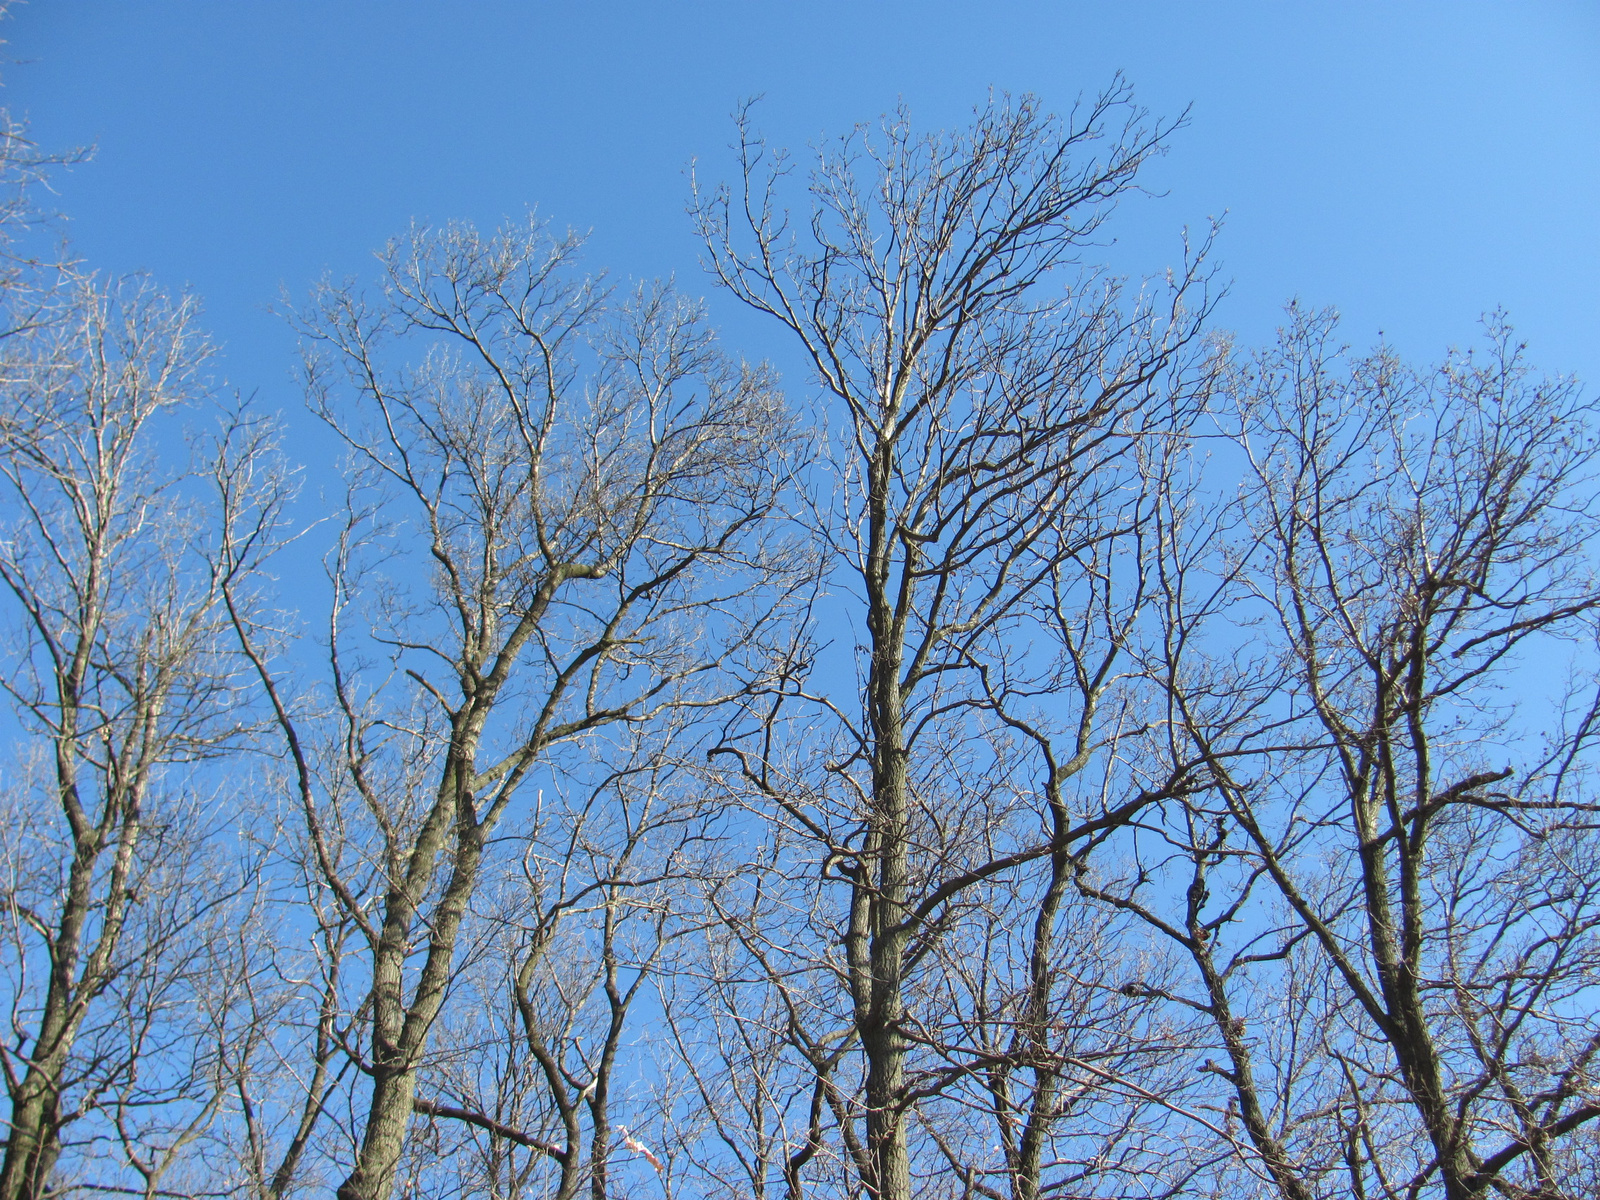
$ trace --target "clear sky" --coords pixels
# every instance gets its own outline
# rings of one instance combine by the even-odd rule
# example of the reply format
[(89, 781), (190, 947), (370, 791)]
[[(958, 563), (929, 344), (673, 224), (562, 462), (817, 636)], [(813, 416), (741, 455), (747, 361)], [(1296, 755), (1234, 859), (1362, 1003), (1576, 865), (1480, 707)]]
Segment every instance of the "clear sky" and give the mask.
[[(684, 209), (687, 164), (698, 155), (705, 175), (726, 174), (730, 111), (742, 97), (765, 94), (760, 120), (774, 141), (796, 145), (874, 118), (902, 98), (922, 125), (957, 124), (989, 88), (1034, 92), (1059, 111), (1121, 70), (1156, 115), (1192, 114), (1148, 179), (1164, 195), (1127, 210), (1114, 260), (1133, 274), (1156, 272), (1176, 256), (1179, 229), (1227, 213), (1219, 258), (1233, 291), (1220, 316), (1250, 341), (1267, 336), (1289, 296), (1342, 308), (1351, 340), (1366, 344), (1381, 328), (1406, 352), (1429, 356), (1471, 335), (1479, 312), (1505, 305), (1543, 366), (1600, 380), (1600, 2), (1513, 0), (1096, 1), (643, 3), (372, 0), (34, 0), (11, 11), (3, 99), (47, 148), (93, 143), (96, 157), (58, 181), (78, 251), (107, 271), (150, 270), (162, 283), (201, 294), (231, 382), (291, 409), (292, 335), (266, 309), (284, 286), (299, 296), (322, 271), (367, 273), (370, 251), (414, 217), (492, 222), (535, 205), (560, 224), (594, 230), (590, 260), (624, 275), (676, 274), (689, 289), (705, 290)], [(777, 349), (722, 302), (713, 311), (750, 353)]]

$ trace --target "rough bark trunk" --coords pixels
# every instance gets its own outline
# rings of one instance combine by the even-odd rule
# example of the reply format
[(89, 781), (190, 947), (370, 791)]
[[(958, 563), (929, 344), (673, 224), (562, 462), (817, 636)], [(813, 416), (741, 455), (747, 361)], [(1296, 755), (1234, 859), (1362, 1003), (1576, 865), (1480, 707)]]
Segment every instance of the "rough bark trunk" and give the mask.
[(36, 1200), (45, 1195), (45, 1188), (59, 1151), (57, 1099), (49, 1073), (30, 1069), (20, 1089), (11, 1118), (3, 1172), (0, 1176), (0, 1196), (8, 1200)]
[(1029, 1111), (1012, 1170), (1012, 1190), (1015, 1200), (1038, 1200), (1042, 1183), (1043, 1153), (1055, 1115), (1055, 1103), (1059, 1085), (1059, 1073), (1050, 1065), (1049, 1026), (1049, 1007), (1053, 990), (1057, 916), (1069, 881), (1070, 858), (1064, 849), (1059, 849), (1051, 856), (1051, 877), (1036, 918), (1029, 964), (1029, 996), (1022, 1023), (1026, 1055), (1034, 1072), (1035, 1084)]
[[(407, 878), (394, 884), (386, 904), (386, 922), (373, 975), (373, 1086), (366, 1125), (354, 1168), (337, 1193), (339, 1200), (388, 1200), (394, 1189), (397, 1168), (412, 1113), (421, 1062), (452, 973), (455, 943), (466, 906), (475, 888), (485, 831), (477, 824), (465, 781), (471, 778), (472, 745), (454, 751), (430, 825), (417, 840)], [(410, 933), (434, 873), (433, 862), (452, 828), (456, 841), (450, 857), (451, 876), (435, 912), (425, 961), (408, 1005), (404, 996), (403, 966)]]
[(871, 466), (871, 479), (867, 586), (873, 655), (869, 678), (869, 719), (873, 742), (872, 790), (868, 820), (875, 858), (863, 865), (870, 876), (866, 908), (868, 917), (867, 978), (856, 987), (855, 1018), (867, 1064), (865, 1088), (867, 1145), (870, 1178), (864, 1181), (873, 1200), (911, 1200), (909, 1154), (902, 1110), (907, 1049), (903, 1032), (906, 904), (909, 884), (909, 779), (901, 674), (904, 656), (904, 620), (891, 587), (892, 540), (888, 493), (893, 459), (893, 423), (890, 419)]
[[(40, 1022), (24, 1077), (13, 1093), (5, 1155), (0, 1165), (0, 1200), (35, 1200), (43, 1196), (60, 1149), (60, 1093), (69, 1055), (90, 1001), (103, 987), (129, 902), (128, 879), (140, 827), (141, 780), (128, 791), (108, 797), (99, 824), (91, 824), (82, 807), (77, 781), (75, 754), (64, 744), (58, 744), (56, 770), (62, 805), (73, 833), (74, 853), (50, 955), (51, 967)], [(95, 872), (109, 843), (114, 846), (109, 875), (103, 886), (102, 928), (84, 960), (84, 936), (96, 903)], [(74, 723), (75, 705), (65, 708), (68, 724)]]

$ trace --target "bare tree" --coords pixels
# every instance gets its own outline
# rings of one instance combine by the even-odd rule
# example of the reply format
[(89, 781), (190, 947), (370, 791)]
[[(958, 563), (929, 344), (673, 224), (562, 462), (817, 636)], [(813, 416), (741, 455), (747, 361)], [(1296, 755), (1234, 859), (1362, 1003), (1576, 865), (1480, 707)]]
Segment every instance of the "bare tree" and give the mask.
[[(1205, 248), (1138, 290), (1092, 263), (1107, 220), (1166, 137), (1120, 84), (1059, 120), (1028, 99), (991, 99), (960, 132), (919, 136), (903, 113), (820, 149), (790, 218), (791, 165), (739, 122), (737, 185), (696, 194), (694, 214), (719, 285), (785, 330), (822, 397), (809, 461), (770, 369), (726, 357), (698, 305), (664, 284), (617, 290), (577, 271), (578, 241), (539, 226), (416, 228), (386, 248), (377, 290), (325, 282), (299, 312), (308, 405), (346, 452), (326, 557), (327, 626), (312, 640), (274, 608), (266, 566), (290, 541), (294, 489), (271, 422), (214, 403), (193, 308), (136, 279), (106, 284), (22, 246), (42, 157), (0, 111), (0, 578), (13, 762), (0, 794), (0, 1066), (8, 1098), (0, 1200), (95, 1195), (412, 1197), (833, 1196), (867, 1200), (1213, 1197), (1572, 1200), (1600, 1192), (1600, 814), (1594, 405), (1571, 380), (1538, 378), (1498, 318), (1483, 351), (1422, 371), (1338, 346), (1334, 317), (1295, 310), (1276, 348), (1245, 359), (1211, 338)], [(196, 408), (221, 419), (179, 455), (171, 433)]]
[[(1330, 317), (1296, 311), (1279, 347), (1239, 372), (1232, 409), (1248, 476), (1228, 546), (1170, 573), (1166, 612), (1175, 753), (1203, 761), (1207, 778), (1131, 877), (1096, 882), (1095, 894), (1141, 916), (1189, 956), (1197, 988), (1173, 998), (1212, 1019), (1225, 1065), (1206, 1064), (1247, 1128), (1252, 1160), (1289, 1200), (1321, 1194), (1561, 1197), (1584, 1195), (1600, 1104), (1589, 1075), (1599, 1042), (1595, 803), (1588, 792), (1594, 713), (1591, 658), (1596, 604), (1593, 406), (1570, 381), (1535, 378), (1503, 325), (1493, 322), (1486, 356), (1456, 355), (1430, 374), (1410, 371), (1386, 351), (1347, 361)], [(1577, 670), (1575, 692), (1560, 685), (1568, 661)]]
[[(236, 745), (245, 731), (216, 537), (223, 515), (207, 478), (242, 450), (228, 430), (209, 442), (217, 457), (190, 467), (172, 447), (178, 414), (207, 394), (198, 372), (208, 353), (191, 301), (170, 301), (141, 279), (109, 284), (72, 274), (54, 290), (50, 320), (34, 320), (4, 343), (0, 473), (7, 494), (0, 571), (11, 624), (4, 685), (17, 713), (18, 754), (28, 769), (11, 777), (4, 812), (7, 1036), (0, 1049), (9, 1107), (0, 1196), (38, 1197), (82, 1174), (83, 1162), (57, 1180), (67, 1128), (83, 1121), (86, 1147), (108, 1137), (123, 1150), (112, 1158), (150, 1189), (217, 1114), (216, 1078), (203, 1047), (182, 1050), (194, 1003), (223, 965), (230, 900), (250, 891), (249, 871), (227, 883), (209, 833), (226, 832), (232, 820), (210, 808), (218, 785), (199, 767)], [(260, 559), (248, 554), (232, 565), (244, 586)]]
[[(846, 636), (857, 636), (858, 693), (836, 694), (802, 654), (783, 691), (750, 708), (751, 723), (719, 748), (733, 786), (756, 798), (777, 824), (767, 889), (785, 885), (791, 894), (760, 900), (795, 915), (776, 927), (755, 921), (755, 895), (715, 897), (730, 930), (780, 995), (788, 1040), (832, 1111), (839, 1155), (866, 1196), (890, 1200), (934, 1192), (934, 1179), (913, 1185), (912, 1134), (937, 1094), (998, 1066), (993, 1045), (967, 1041), (976, 1025), (950, 1013), (949, 972), (980, 947), (971, 938), (1007, 896), (1018, 904), (998, 920), (1032, 924), (1038, 970), (1024, 986), (1003, 1061), (1034, 1074), (1035, 1141), (1066, 1111), (1057, 1092), (1065, 1060), (1041, 1043), (1058, 971), (1057, 923), (1072, 860), (1182, 783), (1110, 770), (1124, 723), (1123, 664), (1141, 612), (1138, 566), (1125, 579), (1105, 569), (1138, 540), (1147, 517), (1141, 455), (1152, 440), (1180, 437), (1211, 369), (1198, 333), (1208, 308), (1197, 254), (1165, 286), (1134, 297), (1080, 260), (1166, 130), (1148, 123), (1120, 85), (1063, 122), (1042, 114), (1033, 99), (991, 102), (958, 134), (917, 136), (901, 114), (875, 138), (859, 132), (820, 154), (808, 181), (809, 221), (794, 226), (778, 200), (789, 168), (740, 125), (741, 186), (701, 195), (696, 208), (712, 271), (730, 292), (792, 333), (842, 433), (826, 448), (836, 494), (820, 503), (817, 525)], [(1016, 1195), (1037, 1195), (1039, 1155), (1020, 1150), (1010, 1173)], [(953, 1166), (937, 1154), (926, 1169), (948, 1181)], [(860, 1086), (841, 1082), (859, 1064)]]
[[(682, 956), (678, 944), (699, 924), (696, 907), (683, 901), (721, 841), (719, 808), (676, 761), (695, 740), (680, 715), (662, 728), (635, 731), (635, 745), (607, 747), (607, 767), (596, 784), (573, 794), (545, 790), (518, 839), (524, 848), (516, 869), (490, 881), (479, 904), (479, 937), (463, 952), (454, 1019), (441, 1023), (428, 1096), (417, 1101), (416, 1112), (435, 1119), (435, 1139), (459, 1146), (446, 1173), (456, 1185), (491, 1197), (513, 1197), (535, 1189), (561, 1200), (586, 1192), (599, 1200), (619, 1193), (619, 1178), (664, 1171), (663, 1113), (651, 1027), (659, 982)], [(439, 1176), (435, 1154), (417, 1154), (418, 1181)], [(455, 1135), (437, 1127), (455, 1122)]]
[[(474, 906), (498, 837), (516, 842), (538, 784), (556, 770), (583, 771), (586, 758), (560, 749), (609, 726), (633, 729), (677, 708), (710, 704), (762, 669), (758, 632), (781, 614), (787, 560), (766, 545), (766, 520), (784, 483), (788, 422), (769, 373), (728, 361), (716, 348), (697, 305), (664, 287), (642, 287), (618, 302), (596, 282), (571, 273), (577, 241), (552, 239), (533, 223), (485, 237), (465, 226), (415, 231), (385, 252), (381, 296), (325, 285), (299, 320), (307, 341), (309, 403), (350, 448), (348, 521), (330, 563), (334, 594), (324, 680), (331, 721), (306, 723), (258, 649), (256, 658), (295, 765), (303, 824), (302, 858), (320, 928), (327, 1021), (317, 1026), (370, 1084), (366, 1102), (350, 1109), (351, 1161), (338, 1195), (366, 1200), (391, 1195), (418, 1100), (438, 1119), (449, 1106), (418, 1092), (470, 940)], [(307, 1128), (329, 1107), (307, 1092)], [(287, 1187), (302, 1165), (285, 1157), (277, 1174)], [(297, 1134), (289, 1151), (301, 1155), (309, 1141)]]

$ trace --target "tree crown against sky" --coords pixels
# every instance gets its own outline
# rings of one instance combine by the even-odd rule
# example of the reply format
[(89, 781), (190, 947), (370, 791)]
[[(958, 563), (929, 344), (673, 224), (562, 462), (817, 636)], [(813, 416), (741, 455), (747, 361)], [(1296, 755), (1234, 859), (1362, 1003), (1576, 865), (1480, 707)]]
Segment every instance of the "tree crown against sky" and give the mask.
[[(536, 221), (412, 223), (359, 279), (328, 278), (293, 310), (304, 402), (343, 457), (209, 386), (192, 303), (67, 262), (17, 260), (0, 454), (14, 518), (0, 569), (20, 623), (7, 665), (21, 752), (38, 765), (7, 791), (6, 1198), (117, 1188), (149, 1195), (571, 1195), (1110, 1196), (1203, 1194), (1576, 1197), (1596, 1149), (1600, 895), (1595, 889), (1592, 401), (1572, 379), (1540, 376), (1499, 318), (1483, 351), (1416, 366), (1390, 345), (1349, 353), (1334, 314), (1294, 305), (1270, 349), (1222, 335), (1204, 243), (1165, 272), (1122, 278), (1147, 239), (1112, 240), (1180, 124), (1152, 120), (1120, 78), (1055, 116), (1027, 90), (924, 125), (904, 109), (785, 160), (740, 121), (728, 185), (695, 191), (691, 214), (714, 285), (793, 341), (788, 396), (772, 369), (722, 349), (776, 345), (733, 316), (720, 344), (700, 303), (666, 284), (612, 286), (577, 263), (578, 240)], [(221, 422), (185, 460), (157, 417), (186, 404)], [(313, 462), (321, 520), (302, 529), (293, 462)], [(325, 552), (308, 588), (294, 542)], [(1517, 686), (1560, 660), (1566, 686)]]

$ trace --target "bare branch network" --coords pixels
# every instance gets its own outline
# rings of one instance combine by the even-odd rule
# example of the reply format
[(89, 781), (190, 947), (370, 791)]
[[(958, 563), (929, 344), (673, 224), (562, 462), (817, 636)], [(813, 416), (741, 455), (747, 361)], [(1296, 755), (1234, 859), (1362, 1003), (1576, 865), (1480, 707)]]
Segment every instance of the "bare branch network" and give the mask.
[(1110, 220), (1177, 126), (1150, 119), (1121, 83), (1059, 118), (1028, 97), (990, 99), (962, 130), (923, 134), (900, 112), (793, 161), (738, 114), (732, 182), (696, 185), (691, 209), (712, 283), (783, 333), (801, 366), (790, 382), (722, 347), (702, 302), (666, 283), (610, 284), (545, 225), (414, 227), (381, 252), (374, 281), (323, 282), (287, 314), (301, 337), (305, 406), (343, 450), (338, 468), (302, 474), (281, 419), (212, 385), (194, 303), (141, 279), (105, 279), (40, 241), (30, 187), (51, 164), (0, 119), (0, 574), (9, 747), (0, 823), (0, 1062), (6, 1102), (0, 1197), (691, 1198), (1050, 1200), (1216, 1197), (1569, 1200), (1600, 1195), (1600, 824), (1594, 403), (1573, 380), (1536, 373), (1502, 316), (1489, 318), (1478, 348), (1425, 367), (1343, 346), (1333, 314), (1290, 308), (1276, 345), (1249, 351), (1215, 329), (1209, 236), (1140, 286), (1098, 264)]

